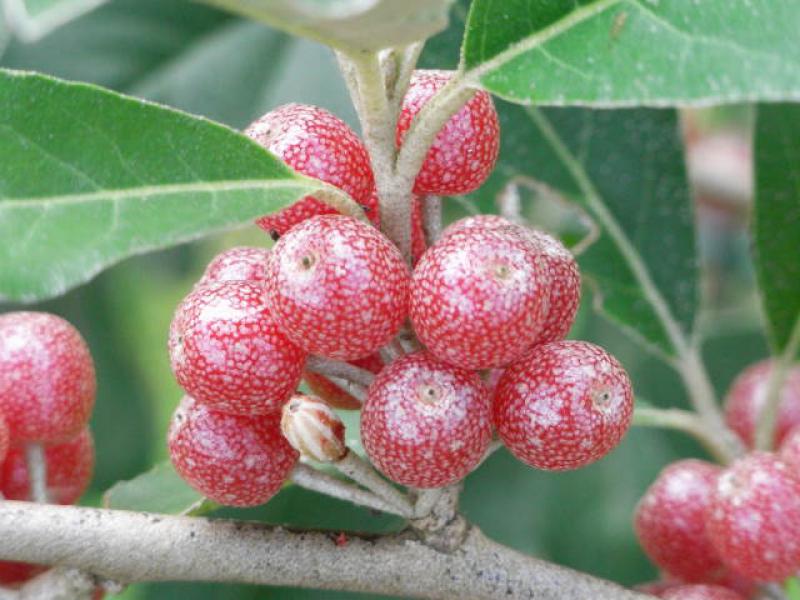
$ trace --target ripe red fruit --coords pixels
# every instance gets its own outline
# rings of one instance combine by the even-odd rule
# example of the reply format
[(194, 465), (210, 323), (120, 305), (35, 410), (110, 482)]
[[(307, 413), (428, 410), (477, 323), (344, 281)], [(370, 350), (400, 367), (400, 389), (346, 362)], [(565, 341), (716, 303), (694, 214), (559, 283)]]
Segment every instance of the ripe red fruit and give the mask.
[(46, 571), (48, 567), (26, 563), (7, 561), (0, 561), (0, 585), (5, 586), (17, 586)]
[(8, 427), (6, 423), (5, 418), (0, 415), (0, 465), (5, 460), (10, 446), (10, 435)]
[(430, 248), (415, 267), (412, 280), (410, 315), (417, 336), (434, 356), (453, 365), (468, 369), (503, 367), (521, 356), (537, 338), (546, 317), (551, 284), (546, 265), (533, 244), (509, 231), (472, 229), (451, 234)]
[(204, 285), (212, 283), (231, 281), (263, 281), (266, 277), (265, 272), (267, 258), (270, 252), (266, 248), (242, 246), (229, 249), (217, 255), (208, 265), (198, 285)]
[(744, 600), (744, 597), (733, 591), (720, 586), (710, 585), (679, 585), (663, 591), (659, 597), (665, 600)]
[[(347, 410), (356, 410), (361, 408), (361, 401), (323, 375), (309, 371), (305, 371), (303, 376), (310, 390), (332, 407)], [(379, 354), (375, 353), (365, 358), (348, 361), (353, 365), (377, 374), (383, 368), (384, 364)]]
[(76, 435), (88, 421), (95, 401), (96, 385), (94, 366), (88, 347), (79, 332), (65, 320), (52, 314), (33, 312), (15, 312), (0, 316), (0, 412), (5, 416), (13, 443), (28, 442), (58, 443)]
[(319, 462), (335, 462), (341, 460), (348, 452), (345, 440), (345, 427), (342, 421), (329, 405), (319, 398), (298, 394), (284, 404), (280, 426), (284, 436), (293, 448), (298, 451), (303, 458)]
[(587, 342), (561, 341), (536, 347), (506, 369), (497, 385), (494, 396), (493, 417), (496, 429), (506, 447), (519, 459), (533, 467), (550, 470), (576, 469), (595, 461), (607, 454), (617, 445), (629, 427), (633, 409), (633, 396), (628, 375), (618, 361), (603, 349)]
[[(418, 194), (457, 195), (469, 193), (480, 187), (492, 171), (499, 152), (499, 139), (500, 131), (498, 117), (490, 95), (485, 92), (477, 92), (474, 97), (453, 116), (438, 133), (415, 180), (414, 192)], [(396, 135), (397, 147), (401, 146), (414, 118), (431, 97), (449, 81), (454, 73), (445, 71), (419, 70), (413, 74), (398, 120)]]
[(398, 331), (407, 314), (410, 275), (401, 254), (393, 244), (373, 227), (349, 217), (337, 215), (321, 215), (308, 220), (295, 227), (277, 242), (268, 261), (267, 294), (275, 320), (288, 337), (309, 353), (342, 360), (353, 360), (370, 355), (391, 340)]
[(412, 201), (411, 226), (411, 246), (412, 264), (416, 265), (419, 260), (427, 249), (427, 245), (423, 222), (423, 199), (415, 196)]
[(675, 462), (664, 469), (639, 502), (634, 517), (634, 525), (639, 542), (650, 559), (668, 574), (687, 582), (707, 582), (719, 575), (723, 566), (705, 532), (705, 513), (714, 487), (722, 468), (700, 460), (691, 459)]
[(779, 451), (780, 459), (796, 469), (800, 469), (800, 427), (794, 427), (783, 439)]
[[(361, 140), (341, 119), (319, 107), (297, 104), (288, 104), (279, 107), (259, 118), (246, 129), (245, 134), (276, 155), (298, 172), (321, 180), (343, 190), (365, 209), (369, 218), (375, 223), (379, 223), (377, 196), (373, 195), (374, 183), (369, 156)], [(283, 211), (260, 218), (256, 223), (265, 230), (281, 236), (298, 223), (316, 215), (337, 213), (335, 209), (309, 195)]]
[[(772, 360), (764, 360), (748, 367), (736, 379), (729, 390), (725, 400), (725, 418), (729, 427), (734, 430), (748, 447), (753, 447), (755, 426), (759, 413), (765, 402), (769, 377), (772, 369)], [(789, 372), (781, 391), (781, 398), (777, 415), (774, 439), (774, 445), (779, 446), (783, 439), (792, 427), (800, 424), (800, 367), (794, 367)]]
[[(48, 499), (53, 503), (67, 505), (74, 504), (82, 495), (90, 483), (95, 463), (94, 443), (91, 432), (87, 426), (80, 434), (70, 441), (55, 445), (45, 447), (44, 452), (46, 466)], [(6, 499), (26, 501), (31, 499), (30, 483), (24, 447), (13, 447), (0, 471), (0, 491)]]
[(215, 412), (185, 395), (173, 416), (168, 436), (168, 444), (171, 460), (178, 474), (198, 491), (219, 504), (230, 506), (253, 506), (265, 503), (278, 492), (296, 463), (298, 455), (282, 435), (280, 428), (280, 414), (252, 417)]
[(784, 463), (771, 453), (755, 452), (736, 461), (720, 475), (711, 496), (711, 500), (706, 512), (706, 531), (717, 553), (729, 568), (757, 581), (779, 581), (795, 573), (800, 567), (800, 478)]
[(198, 287), (188, 295), (177, 309), (170, 330), (169, 345), (172, 368), (180, 385), (199, 402), (203, 402), (213, 409), (236, 414), (254, 415), (278, 412), (298, 386), (303, 369), (306, 354), (281, 332), (270, 313), (264, 293), (264, 283), (238, 281), (217, 283)]
[(383, 369), (369, 388), (361, 416), (361, 435), (365, 450), (373, 464), (390, 479), (400, 484), (423, 488), (443, 487), (462, 479), (478, 464), (491, 441), (490, 394), (476, 374), (439, 362), (428, 353), (420, 352), (402, 357)]

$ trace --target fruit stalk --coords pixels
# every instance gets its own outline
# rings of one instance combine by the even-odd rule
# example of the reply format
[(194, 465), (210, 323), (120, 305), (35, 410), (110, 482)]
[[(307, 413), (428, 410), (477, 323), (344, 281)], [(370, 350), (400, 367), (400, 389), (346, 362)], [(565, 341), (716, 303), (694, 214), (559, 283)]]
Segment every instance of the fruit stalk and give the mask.
[(25, 447), (25, 453), (30, 482), (31, 496), (31, 501), (39, 503), (49, 503), (49, 495), (47, 489), (47, 469), (43, 445), (39, 443), (28, 443)]

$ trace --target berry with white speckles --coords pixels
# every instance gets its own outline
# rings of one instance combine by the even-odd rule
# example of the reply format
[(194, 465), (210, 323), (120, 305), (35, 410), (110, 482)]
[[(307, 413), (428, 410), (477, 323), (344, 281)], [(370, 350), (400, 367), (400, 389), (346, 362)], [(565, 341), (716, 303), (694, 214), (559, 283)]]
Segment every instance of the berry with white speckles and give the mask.
[(33, 312), (15, 312), (0, 316), (0, 411), (5, 417), (10, 432), (12, 443), (27, 442), (59, 443), (76, 435), (88, 421), (95, 401), (96, 383), (93, 361), (86, 344), (79, 332), (65, 320), (52, 314)]
[(532, 243), (509, 231), (472, 229), (451, 234), (428, 249), (414, 269), (410, 305), (410, 314), (414, 329), (422, 343), (439, 359), (463, 368), (478, 369), (502, 367), (521, 356), (537, 339), (546, 317), (551, 283), (546, 264)]
[[(59, 444), (45, 447), (44, 452), (46, 468), (46, 487), (50, 502), (65, 505), (73, 504), (79, 499), (90, 483), (93, 472), (95, 459), (93, 438), (88, 426), (72, 440)], [(13, 447), (0, 471), (0, 491), (6, 499), (25, 501), (31, 500), (27, 462), (24, 447)]]
[[(476, 93), (440, 130), (429, 150), (414, 183), (414, 192), (418, 194), (459, 195), (471, 192), (480, 187), (492, 171), (499, 152), (500, 132), (498, 117), (490, 95), (482, 91)], [(396, 143), (401, 146), (413, 120), (430, 98), (448, 82), (454, 73), (446, 71), (416, 70), (413, 75), (397, 122)]]
[[(329, 112), (319, 107), (297, 104), (286, 104), (266, 114), (247, 127), (245, 134), (276, 155), (298, 172), (321, 180), (343, 190), (365, 209), (369, 218), (375, 223), (379, 223), (377, 196), (373, 195), (374, 180), (367, 151), (360, 139), (345, 122)], [(316, 215), (337, 213), (335, 209), (310, 195), (277, 213), (261, 217), (256, 223), (263, 229), (281, 236), (298, 223)]]
[[(729, 390), (725, 400), (725, 420), (729, 427), (734, 430), (748, 447), (752, 447), (758, 414), (766, 399), (768, 383), (773, 363), (768, 359), (747, 367), (736, 379)], [(790, 370), (782, 388), (775, 429), (774, 443), (777, 447), (792, 427), (800, 424), (800, 366), (795, 366)]]
[(301, 378), (306, 354), (283, 334), (270, 314), (264, 292), (264, 283), (236, 281), (217, 283), (198, 287), (186, 297), (176, 311), (170, 330), (169, 345), (172, 368), (180, 385), (197, 400), (216, 410), (245, 415), (277, 413), (295, 390)]
[(352, 360), (368, 356), (390, 341), (399, 330), (407, 314), (410, 277), (409, 270), (397, 248), (375, 228), (351, 218), (338, 215), (322, 215), (310, 219), (295, 227), (277, 242), (268, 261), (267, 295), (277, 323), (292, 340), (309, 353), (341, 360)]
[(536, 468), (551, 470), (576, 469), (602, 458), (617, 445), (629, 427), (633, 410), (633, 396), (629, 377), (618, 361), (603, 349), (587, 342), (561, 341), (536, 347), (506, 369), (499, 381), (494, 395), (493, 416), (496, 429), (506, 447), (519, 459)]
[[(361, 408), (361, 401), (323, 375), (306, 370), (303, 376), (307, 385), (312, 392), (334, 408), (349, 410), (356, 410)], [(375, 353), (365, 358), (348, 361), (353, 365), (375, 374), (379, 373), (385, 364), (379, 354)]]
[(217, 503), (228, 506), (253, 506), (265, 503), (278, 492), (297, 462), (298, 455), (280, 432), (280, 414), (253, 417), (215, 412), (186, 395), (173, 415), (168, 436), (168, 444), (171, 460), (178, 474), (194, 488)]
[(491, 441), (490, 393), (476, 374), (441, 363), (425, 351), (400, 358), (382, 370), (369, 388), (361, 419), (361, 437), (366, 451), (373, 464), (390, 479), (400, 484), (423, 488), (435, 488), (449, 485), (465, 477), (480, 461)]
[(302, 457), (319, 462), (335, 462), (341, 460), (347, 452), (345, 441), (345, 427), (338, 415), (321, 399), (311, 396), (296, 394), (285, 404), (282, 411), (281, 430), (293, 448), (299, 452)]
[(673, 463), (664, 469), (639, 502), (634, 517), (635, 530), (640, 543), (647, 554), (654, 563), (669, 574), (686, 582), (707, 582), (716, 577), (724, 568), (705, 532), (705, 513), (714, 487), (722, 468), (705, 461), (690, 459)]
[(670, 588), (662, 592), (659, 597), (665, 600), (744, 600), (744, 597), (729, 589), (720, 586), (712, 585), (678, 585)]
[(717, 553), (729, 568), (757, 581), (779, 581), (795, 573), (800, 567), (800, 478), (786, 464), (770, 453), (755, 452), (735, 462), (719, 476), (706, 511), (706, 531)]
[(793, 428), (783, 439), (779, 449), (779, 455), (782, 460), (796, 469), (800, 469), (800, 426)]
[(269, 255), (268, 249), (257, 247), (246, 247), (242, 246), (229, 249), (217, 255), (208, 265), (198, 285), (230, 281), (263, 281), (266, 277), (265, 271), (267, 259)]

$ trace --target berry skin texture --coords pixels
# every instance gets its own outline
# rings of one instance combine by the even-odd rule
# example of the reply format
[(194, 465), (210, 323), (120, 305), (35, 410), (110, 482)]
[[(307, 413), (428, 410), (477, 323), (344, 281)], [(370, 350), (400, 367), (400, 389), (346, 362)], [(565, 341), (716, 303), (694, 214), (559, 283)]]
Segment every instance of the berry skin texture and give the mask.
[[(310, 390), (333, 408), (348, 410), (357, 410), (361, 408), (362, 402), (323, 375), (309, 371), (305, 371), (303, 377)], [(384, 367), (384, 363), (379, 354), (375, 353), (365, 358), (348, 361), (353, 365), (377, 374)]]
[(269, 311), (264, 293), (264, 282), (237, 282), (219, 283), (198, 287), (187, 296), (176, 311), (170, 330), (169, 345), (172, 368), (180, 385), (199, 402), (203, 402), (213, 409), (236, 414), (251, 415), (277, 413), (295, 390), (301, 378), (306, 355), (281, 332)]
[(0, 586), (17, 586), (24, 583), (47, 570), (44, 566), (26, 563), (7, 561), (0, 561)]
[(308, 353), (346, 361), (365, 357), (375, 352), (395, 336), (407, 315), (410, 274), (398, 249), (375, 228), (351, 218), (338, 215), (321, 215), (303, 222), (281, 238), (274, 247), (268, 262), (267, 296), (276, 321), (289, 338)]
[(88, 421), (95, 401), (96, 381), (93, 362), (88, 347), (79, 332), (65, 320), (52, 314), (36, 312), (15, 312), (0, 316), (0, 411), (5, 417), (13, 443), (31, 442), (58, 443), (74, 437)]
[[(50, 502), (65, 505), (71, 505), (78, 501), (89, 485), (93, 473), (95, 461), (94, 442), (88, 426), (73, 439), (64, 443), (46, 447), (44, 451), (47, 475), (47, 491)], [(13, 447), (0, 471), (0, 491), (6, 499), (25, 501), (32, 500), (24, 447)]]
[[(482, 185), (493, 169), (499, 152), (500, 132), (498, 117), (490, 95), (485, 92), (479, 92), (452, 117), (439, 132), (426, 156), (421, 169), (416, 178), (414, 188), (415, 194), (460, 195), (474, 191)], [(431, 97), (449, 81), (454, 73), (446, 71), (416, 70), (413, 75), (399, 115), (396, 134), (396, 144), (400, 147), (415, 117)]]
[(173, 416), (168, 436), (168, 446), (171, 460), (178, 474), (194, 488), (217, 503), (228, 506), (253, 506), (265, 503), (278, 492), (297, 462), (298, 455), (280, 432), (280, 415), (273, 415), (252, 417), (215, 412), (185, 395)]
[(701, 460), (690, 459), (675, 462), (664, 469), (639, 502), (634, 517), (634, 527), (639, 541), (649, 558), (659, 567), (672, 576), (687, 582), (706, 582), (717, 576), (724, 568), (705, 532), (705, 514), (710, 498), (721, 468)]
[(757, 581), (779, 581), (793, 574), (800, 566), (800, 478), (772, 453), (755, 452), (736, 461), (719, 476), (711, 497), (711, 501), (706, 511), (706, 531), (718, 555), (731, 570)]
[[(758, 414), (765, 401), (772, 364), (770, 360), (764, 360), (748, 367), (734, 381), (725, 399), (725, 420), (729, 427), (734, 430), (748, 447), (752, 449)], [(774, 442), (775, 446), (779, 446), (784, 438), (793, 427), (800, 424), (800, 367), (795, 366), (790, 370), (781, 391), (781, 398), (777, 415)]]
[(410, 314), (414, 329), (422, 342), (434, 356), (450, 364), (467, 369), (481, 369), (503, 367), (521, 356), (537, 338), (545, 320), (551, 284), (546, 265), (532, 244), (512, 233), (501, 230), (470, 230), (452, 234), (429, 249), (416, 266), (412, 279)]
[(8, 453), (10, 445), (10, 435), (8, 426), (4, 418), (0, 415), (0, 466), (5, 459)]
[(440, 362), (426, 352), (418, 352), (396, 360), (379, 373), (369, 388), (361, 416), (361, 437), (368, 457), (382, 473), (396, 483), (422, 488), (439, 488), (460, 480), (476, 467), (491, 442), (490, 394), (476, 374)]
[(536, 347), (506, 369), (497, 385), (494, 396), (493, 417), (495, 427), (503, 442), (515, 457), (533, 467), (548, 470), (567, 470), (582, 467), (603, 457), (617, 445), (629, 427), (633, 409), (633, 396), (629, 377), (618, 361), (603, 349), (587, 342), (561, 341)]
[(206, 285), (212, 283), (235, 281), (262, 281), (267, 277), (265, 272), (269, 249), (257, 247), (246, 247), (242, 246), (229, 249), (217, 255), (208, 265), (198, 285)]
[(745, 600), (744, 597), (733, 591), (720, 586), (710, 585), (681, 585), (672, 587), (661, 593), (659, 597), (665, 600)]
[(319, 462), (338, 462), (348, 453), (345, 441), (345, 426), (336, 413), (321, 399), (311, 396), (296, 394), (285, 404), (282, 411), (281, 428), (284, 436), (293, 448), (298, 451), (303, 458)]
[(795, 427), (784, 437), (779, 450), (779, 458), (796, 469), (800, 469), (800, 427)]
[[(344, 191), (365, 209), (369, 218), (378, 225), (378, 208), (377, 197), (373, 194), (374, 180), (367, 151), (363, 143), (344, 121), (322, 108), (298, 104), (288, 104), (279, 107), (263, 116), (247, 127), (245, 134), (302, 174), (319, 179)], [(311, 217), (322, 214), (335, 214), (337, 210), (309, 195), (282, 211), (260, 218), (256, 223), (263, 229), (281, 236), (297, 224)]]

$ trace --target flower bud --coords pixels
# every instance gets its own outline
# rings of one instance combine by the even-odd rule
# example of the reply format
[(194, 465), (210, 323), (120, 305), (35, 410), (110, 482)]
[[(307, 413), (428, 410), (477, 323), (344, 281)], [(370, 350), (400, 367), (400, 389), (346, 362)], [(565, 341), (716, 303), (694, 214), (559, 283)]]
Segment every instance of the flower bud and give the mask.
[(296, 394), (283, 407), (281, 426), (282, 432), (291, 445), (305, 458), (320, 462), (335, 462), (341, 460), (347, 452), (344, 436), (344, 425), (339, 417), (328, 404), (316, 397)]

